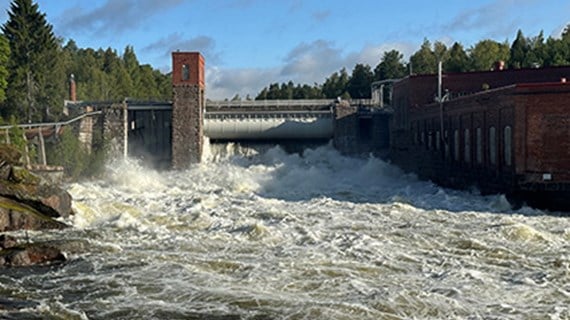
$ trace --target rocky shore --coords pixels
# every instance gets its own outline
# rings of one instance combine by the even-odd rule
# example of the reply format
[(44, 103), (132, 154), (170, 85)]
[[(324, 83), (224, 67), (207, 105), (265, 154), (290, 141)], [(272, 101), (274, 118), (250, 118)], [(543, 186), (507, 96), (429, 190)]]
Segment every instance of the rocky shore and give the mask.
[(56, 185), (31, 172), (24, 167), (21, 160), (22, 156), (18, 150), (8, 145), (0, 144), (0, 267), (17, 267), (65, 261), (65, 256), (57, 246), (47, 243), (31, 243), (24, 239), (18, 239), (6, 233), (22, 230), (35, 230), (62, 229), (68, 226), (59, 220), (64, 219), (73, 214), (70, 194)]

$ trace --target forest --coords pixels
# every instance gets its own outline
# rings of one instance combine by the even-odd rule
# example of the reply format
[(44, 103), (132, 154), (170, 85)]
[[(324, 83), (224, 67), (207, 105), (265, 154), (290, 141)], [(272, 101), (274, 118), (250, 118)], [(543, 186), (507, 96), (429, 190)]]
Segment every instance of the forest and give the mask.
[(5, 24), (1, 26), (0, 46), (0, 123), (44, 122), (60, 120), (65, 99), (68, 99), (69, 76), (73, 75), (76, 82), (78, 99), (86, 101), (120, 101), (128, 97), (144, 100), (171, 100), (171, 86), (170, 75), (165, 75), (148, 64), (140, 65), (132, 46), (127, 46), (121, 55), (113, 48), (101, 49), (79, 48), (73, 40), (64, 41), (56, 36), (44, 13), (40, 11), (39, 6), (31, 0), (14, 0), (11, 4)]

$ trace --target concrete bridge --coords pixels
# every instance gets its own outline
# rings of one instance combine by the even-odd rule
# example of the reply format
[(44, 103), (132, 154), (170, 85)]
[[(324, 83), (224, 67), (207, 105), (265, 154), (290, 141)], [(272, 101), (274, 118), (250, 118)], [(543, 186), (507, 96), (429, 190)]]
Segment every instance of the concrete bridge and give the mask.
[(200, 53), (174, 52), (173, 57), (173, 102), (149, 102), (125, 101), (119, 104), (101, 103), (92, 104), (84, 103), (75, 106), (74, 110), (87, 112), (100, 111), (101, 119), (94, 121), (90, 118), (85, 118), (80, 134), (86, 145), (90, 144), (89, 138), (98, 125), (103, 128), (105, 139), (112, 144), (111, 150), (118, 155), (143, 158), (160, 167), (185, 168), (192, 163), (199, 162), (201, 158), (204, 138), (208, 138), (212, 141), (275, 140), (333, 140), (335, 147), (346, 153), (367, 153), (389, 148), (388, 124), (391, 113), (390, 109), (377, 101), (369, 100), (275, 100), (253, 101), (210, 101), (205, 99), (204, 61)]

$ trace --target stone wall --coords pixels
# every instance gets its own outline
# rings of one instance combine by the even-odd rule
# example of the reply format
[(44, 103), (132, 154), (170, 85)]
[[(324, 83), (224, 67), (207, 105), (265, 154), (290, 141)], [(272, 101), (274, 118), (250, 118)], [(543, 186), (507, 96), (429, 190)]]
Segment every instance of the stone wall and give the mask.
[(172, 119), (172, 167), (175, 169), (183, 169), (187, 167), (192, 163), (196, 163), (200, 162), (203, 148), (203, 126), (204, 104), (204, 91), (200, 86), (191, 84), (179, 84), (174, 87)]
[(125, 103), (117, 103), (119, 104), (114, 104), (109, 107), (102, 108), (102, 121), (101, 123), (103, 132), (103, 136), (108, 146), (109, 146), (108, 153), (108, 158), (126, 158), (127, 156), (128, 131), (127, 104)]
[(341, 102), (336, 105), (335, 110), (335, 118), (333, 143), (334, 147), (342, 153), (348, 155), (367, 155), (372, 154), (376, 156), (383, 157), (387, 155), (389, 148), (389, 123), (390, 115), (385, 113), (376, 112), (368, 109), (361, 109), (356, 106), (351, 106), (346, 102)]

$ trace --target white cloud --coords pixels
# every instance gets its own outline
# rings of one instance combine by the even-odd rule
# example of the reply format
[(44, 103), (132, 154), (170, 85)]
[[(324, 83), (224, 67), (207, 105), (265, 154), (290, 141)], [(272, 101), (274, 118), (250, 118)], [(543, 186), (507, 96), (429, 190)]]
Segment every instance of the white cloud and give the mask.
[(327, 77), (345, 67), (349, 73), (358, 62), (368, 64), (373, 68), (378, 64), (385, 51), (396, 50), (400, 51), (405, 57), (409, 57), (417, 47), (408, 43), (395, 43), (376, 45), (369, 45), (356, 52), (345, 52), (341, 49), (336, 47), (333, 42), (320, 40), (309, 43), (302, 43), (295, 47), (286, 55), (282, 65), (271, 68), (252, 68), (230, 69), (217, 66), (208, 66), (206, 75), (207, 83), (207, 95), (209, 99), (220, 100), (227, 98), (231, 98), (237, 93), (243, 98), (248, 94), (253, 98), (265, 87), (272, 83), (280, 83), (292, 81), (296, 84), (310, 84), (317, 83), (322, 84)]
[(71, 7), (63, 13), (61, 17), (62, 23), (62, 30), (73, 33), (79, 30), (86, 31), (96, 34), (103, 33), (110, 33), (123, 32), (127, 30), (134, 30), (153, 16), (160, 12), (182, 4), (184, 0), (107, 0), (104, 4), (91, 10), (86, 11), (80, 6)]
[(180, 33), (173, 33), (158, 40), (143, 48), (143, 51), (149, 53), (156, 52), (163, 58), (168, 58), (172, 52), (179, 51), (198, 51), (205, 57), (208, 62), (215, 65), (221, 63), (220, 53), (216, 50), (216, 44), (215, 40), (207, 36), (199, 36), (191, 38), (186, 38)]

